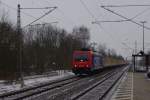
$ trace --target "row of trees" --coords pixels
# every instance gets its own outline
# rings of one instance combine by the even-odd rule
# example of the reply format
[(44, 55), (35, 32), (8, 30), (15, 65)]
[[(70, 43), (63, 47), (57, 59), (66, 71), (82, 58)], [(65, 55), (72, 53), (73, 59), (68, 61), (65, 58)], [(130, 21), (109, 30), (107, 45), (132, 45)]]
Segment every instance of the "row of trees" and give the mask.
[(23, 63), (25, 71), (28, 72), (32, 70), (33, 70), (36, 72), (42, 73), (49, 70), (63, 69), (67, 69), (70, 68), (72, 60), (72, 54), (74, 50), (82, 48), (84, 46), (88, 46), (88, 43), (90, 38), (89, 29), (84, 26), (74, 28), (72, 32), (70, 33), (69, 34), (66, 30), (55, 27), (48, 24), (47, 25), (43, 24), (42, 25), (38, 25), (30, 26), (24, 33), (24, 59), (24, 63)]
[[(84, 26), (74, 28), (72, 32), (70, 33), (69, 34), (66, 30), (53, 26), (49, 24), (41, 24), (43, 25), (38, 25), (30, 26), (26, 29), (22, 29), (21, 34), (23, 34), (21, 39), (23, 40), (22, 49), (23, 52), (21, 53), (22, 57), (22, 68), (24, 75), (33, 74), (40, 74), (51, 70), (64, 69), (69, 69), (72, 61), (71, 60), (73, 51), (81, 48), (84, 46), (88, 46), (90, 38), (90, 33), (88, 29)], [(0, 20), (0, 79), (11, 79), (18, 78), (19, 76), (19, 70), (20, 64), (19, 66), (20, 60), (20, 42), (20, 34), (17, 33), (17, 29), (15, 25), (11, 24), (8, 20), (6, 16), (2, 16)]]
[[(23, 34), (21, 38), (23, 42), (22, 47), (22, 68), (24, 75), (36, 74), (40, 74), (51, 71), (51, 70), (64, 69), (69, 69), (71, 68), (72, 58), (72, 54), (74, 50), (78, 50), (85, 47), (90, 47), (90, 32), (88, 28), (84, 26), (77, 27), (73, 28), (72, 32), (68, 32), (64, 29), (59, 28), (54, 26), (52, 26), (49, 24), (43, 24), (41, 25), (36, 25), (30, 26), (25, 29), (22, 29), (21, 34)], [(19, 67), (20, 55), (19, 51), (20, 47), (20, 34), (17, 33), (17, 29), (15, 25), (11, 24), (12, 23), (8, 21), (7, 17), (3, 16), (0, 20), (0, 79), (15, 79), (19, 77)], [(124, 59), (120, 56), (119, 56), (112, 50), (107, 49), (105, 45), (99, 45), (98, 50), (101, 53), (106, 57), (110, 57), (118, 59)]]
[(17, 45), (19, 41), (18, 40), (18, 35), (16, 31), (16, 28), (8, 21), (7, 16), (3, 15), (0, 19), (0, 78), (5, 78), (5, 79), (14, 77), (15, 75), (15, 73), (17, 69), (17, 63), (18, 55), (17, 57), (18, 53), (17, 55), (18, 48), (18, 45)]

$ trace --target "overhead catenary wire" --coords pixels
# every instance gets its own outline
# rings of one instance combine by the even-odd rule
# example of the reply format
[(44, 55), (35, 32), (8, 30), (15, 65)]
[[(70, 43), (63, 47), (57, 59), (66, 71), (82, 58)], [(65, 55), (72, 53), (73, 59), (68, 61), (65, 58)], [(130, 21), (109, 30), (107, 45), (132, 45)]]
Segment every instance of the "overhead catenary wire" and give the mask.
[[(97, 21), (97, 20), (93, 14), (82, 0), (80, 0), (80, 1), (83, 6), (87, 11), (92, 18), (96, 21)], [(99, 27), (100, 28), (105, 31), (112, 40), (115, 40), (111, 34), (108, 33), (110, 32), (108, 32), (104, 29), (100, 23), (96, 23)]]
[(66, 16), (66, 15), (63, 10), (58, 8), (58, 10), (63, 17), (68, 21), (68, 23), (76, 25), (76, 24), (70, 17)]
[[(92, 18), (96, 21), (97, 21), (97, 20), (93, 14), (86, 5), (82, 0), (79, 0), (83, 6)], [(98, 23), (98, 26), (102, 29), (104, 28)]]
[[(100, 22), (105, 22), (103, 23), (108, 22), (126, 22), (130, 20), (131, 19), (133, 19), (137, 17), (142, 14), (148, 10), (150, 10), (148, 9), (150, 8), (146, 9), (136, 15), (129, 19), (121, 20), (114, 20), (110, 21), (112, 20), (107, 21), (103, 20), (104, 21), (93, 21), (92, 24), (96, 24), (100, 25)], [(130, 47), (122, 42), (118, 42), (122, 44), (120, 45), (123, 45), (132, 50), (134, 49)], [(105, 30), (101, 25), (101, 27), (105, 32), (110, 33), (108, 30)], [(103, 5), (101, 1), (100, 3), (101, 7)], [(113, 36), (112, 39), (114, 39)], [(111, 35), (112, 34), (110, 34), (110, 35)], [(117, 41), (116, 40), (116, 42), (117, 42)]]
[[(96, 24), (109, 35), (111, 39), (114, 40), (115, 42), (118, 43), (117, 41), (119, 40), (115, 38), (113, 38), (113, 36), (110, 34), (111, 33), (104, 29), (100, 23), (94, 23)], [(80, 0), (82, 4), (82, 3), (86, 10), (89, 12), (90, 15), (95, 19), (94, 15), (91, 12), (82, 0)], [(133, 18), (135, 18), (140, 15), (139, 14), (141, 14), (141, 13), (137, 14), (136, 16), (132, 17), (132, 19), (119, 20), (115, 22), (124, 22), (124, 21), (129, 21), (129, 20), (132, 20)], [(130, 48), (131, 50), (132, 48), (126, 45), (126, 47)], [(125, 44), (121, 43), (122, 45), (125, 45)], [(95, 24), (92, 22), (92, 24)], [(144, 11), (142, 12), (143, 13)], [(96, 21), (97, 21), (97, 20)], [(112, 21), (113, 22), (113, 21)], [(109, 34), (108, 33), (109, 33)], [(120, 43), (120, 42), (119, 43)]]
[(95, 17), (86, 5), (82, 0), (80, 0), (81, 3), (87, 11), (92, 17), (93, 18), (95, 19)]
[(130, 19), (133, 19), (139, 16), (140, 15), (141, 15), (150, 9), (150, 6), (150, 5), (101, 5), (101, 7), (149, 7), (149, 8), (146, 9), (139, 13), (135, 16)]
[[(61, 15), (62, 13), (62, 17), (64, 17), (68, 22), (68, 23), (76, 25), (76, 23), (68, 16), (66, 16), (66, 15), (62, 9), (60, 9), (60, 7), (56, 10), (60, 12)], [(47, 0), (41, 0), (49, 4), (52, 4)]]
[[(92, 22), (93, 24), (97, 23), (101, 23), (112, 22), (126, 22), (130, 20), (103, 20), (99, 21)], [(131, 18), (129, 19), (132, 20), (136, 18), (136, 17), (140, 16), (147, 11), (150, 10), (150, 6), (149, 8), (145, 9)]]
[(40, 17), (30, 23), (25, 26), (24, 27), (24, 28), (28, 26), (41, 19), (50, 13), (58, 7), (52, 7), (54, 8), (50, 10)]
[(2, 4), (8, 7), (9, 8), (10, 8), (16, 11), (17, 9), (1, 1), (0, 0), (0, 4)]
[[(83, 2), (85, 1), (80, 0), (80, 1), (83, 6), (87, 11), (92, 18), (96, 21), (97, 21), (97, 20), (93, 14), (89, 9), (85, 3)], [(96, 23), (99, 27), (101, 29), (105, 32), (106, 32), (109, 37), (113, 40), (117, 42), (115, 43), (119, 43), (115, 40), (117, 39), (114, 39), (112, 35), (111, 36), (110, 32), (106, 31), (103, 26), (99, 23)]]
[[(4, 5), (12, 10), (17, 11), (17, 8), (15, 8), (1, 1), (0, 2), (0, 3)], [(22, 11), (23, 14), (25, 15), (33, 18), (35, 19), (37, 18), (29, 14)], [(42, 22), (42, 21), (41, 20), (41, 22)]]
[[(44, 15), (39, 18), (37, 18), (29, 14), (22, 11), (21, 12), (25, 15), (31, 17), (35, 19), (37, 19), (32, 22), (33, 23), (27, 24), (30, 25), (40, 19), (46, 16), (48, 12), (48, 15), (51, 11), (46, 12), (45, 15)], [(11, 8), (11, 10), (17, 11), (17, 8), (15, 8), (1, 1), (0, 2), (0, 3), (6, 6), (6, 7)], [(20, 8), (23, 9), (47, 9), (54, 8), (54, 9), (58, 7), (44, 7), (42, 8)], [(46, 22), (41, 21), (40, 22), (44, 23)], [(26, 24), (26, 26), (24, 28), (27, 26)], [(53, 23), (53, 22), (52, 21), (52, 23)]]
[(104, 5), (101, 7), (135, 7), (135, 6), (139, 7), (140, 6), (141, 7), (150, 6), (150, 5)]
[(122, 44), (128, 48), (132, 50), (135, 50), (129, 46), (125, 43), (123, 42), (120, 43)]
[(137, 14), (133, 17), (130, 19), (135, 19), (136, 17), (140, 16), (147, 11), (150, 10), (150, 7)]
[[(121, 17), (122, 18), (123, 18), (129, 21), (142, 27), (144, 26), (139, 23), (133, 20), (135, 18), (149, 10), (150, 8), (146, 9), (139, 13), (135, 16), (130, 19), (118, 13), (117, 13), (114, 11), (110, 9), (107, 9), (109, 8), (105, 6), (101, 6), (101, 7), (110, 12)], [(131, 48), (125, 44), (123, 42), (122, 44), (124, 45), (131, 49), (133, 48)], [(144, 28), (148, 29), (149, 31), (150, 29), (150, 28), (145, 26)]]
[(101, 23), (113, 22), (121, 22), (130, 21), (128, 20), (103, 20), (99, 21), (93, 21), (92, 24), (97, 24), (103, 22)]
[[(48, 0), (44, 0), (45, 2), (50, 4), (50, 2)], [(42, 0), (43, 1), (43, 0)]]
[[(97, 22), (98, 20), (92, 22), (92, 24), (97, 24), (104, 32), (107, 33), (108, 35), (112, 40), (117, 40), (113, 38), (113, 37), (109, 31), (105, 29), (99, 22)], [(121, 22), (128, 21), (128, 20), (116, 20)], [(98, 2), (100, 3), (100, 5), (103, 5), (103, 3), (101, 1), (99, 2), (99, 0), (97, 0)], [(116, 41), (116, 43), (119, 43)], [(101, 14), (102, 15), (102, 14)], [(118, 40), (118, 39), (117, 39)]]
[[(122, 15), (117, 13), (114, 11), (107, 8), (103, 6), (101, 6), (102, 8), (120, 17), (124, 19), (128, 20), (133, 23), (139, 26), (143, 27), (143, 25), (133, 20)], [(145, 29), (150, 30), (150, 27), (144, 26)]]
[(58, 7), (45, 7), (41, 8), (20, 8), (23, 9), (47, 9), (56, 8)]

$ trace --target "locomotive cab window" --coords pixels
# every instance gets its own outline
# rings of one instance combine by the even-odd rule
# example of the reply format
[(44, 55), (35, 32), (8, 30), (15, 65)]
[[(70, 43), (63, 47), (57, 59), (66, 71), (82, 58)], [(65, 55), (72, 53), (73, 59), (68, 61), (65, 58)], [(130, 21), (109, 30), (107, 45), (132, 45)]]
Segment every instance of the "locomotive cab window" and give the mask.
[(84, 54), (79, 54), (81, 55), (75, 55), (74, 60), (77, 61), (84, 61), (82, 62), (87, 61), (88, 61), (88, 55)]

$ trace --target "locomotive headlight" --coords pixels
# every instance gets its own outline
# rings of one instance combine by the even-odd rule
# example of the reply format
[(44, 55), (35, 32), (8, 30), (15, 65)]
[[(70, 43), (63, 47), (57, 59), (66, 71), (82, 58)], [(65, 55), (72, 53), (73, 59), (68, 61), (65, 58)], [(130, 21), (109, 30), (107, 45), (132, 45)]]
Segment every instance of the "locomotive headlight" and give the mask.
[(74, 65), (74, 67), (77, 67), (77, 65)]
[(89, 67), (87, 64), (86, 67)]

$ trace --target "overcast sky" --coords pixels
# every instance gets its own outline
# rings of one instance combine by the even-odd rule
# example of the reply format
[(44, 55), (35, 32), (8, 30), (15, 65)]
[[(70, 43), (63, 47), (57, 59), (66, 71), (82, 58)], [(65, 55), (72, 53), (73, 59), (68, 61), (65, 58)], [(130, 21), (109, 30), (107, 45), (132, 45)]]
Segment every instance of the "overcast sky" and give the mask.
[[(118, 54), (123, 54), (121, 55), (127, 56), (131, 55), (132, 51), (131, 47), (132, 48), (135, 49), (135, 41), (137, 41), (137, 49), (140, 50), (142, 49), (142, 31), (143, 33), (142, 27), (139, 26), (131, 22), (109, 23), (100, 23), (100, 26), (96, 24), (92, 24), (91, 22), (97, 20), (101, 21), (102, 20), (123, 20), (122, 18), (107, 11), (100, 7), (102, 5), (123, 5), (130, 4), (135, 5), (133, 4), (139, 5), (150, 4), (150, 0), (0, 0), (2, 2), (0, 6), (0, 12), (1, 10), (0, 15), (4, 9), (9, 13), (9, 18), (13, 21), (11, 22), (16, 23), (17, 13), (16, 8), (17, 10), (17, 4), (20, 3), (22, 8), (31, 7), (46, 7), (50, 6), (51, 7), (56, 6), (59, 8), (54, 11), (36, 23), (46, 22), (48, 23), (58, 21), (58, 24), (53, 24), (59, 27), (64, 28), (68, 31), (70, 32), (71, 31), (73, 27), (78, 26), (84, 25), (88, 27), (90, 29), (91, 35), (91, 42), (95, 42), (99, 43), (104, 44), (109, 48), (112, 48), (116, 50)], [(140, 15), (133, 19), (135, 21), (139, 23), (141, 22), (139, 21), (146, 21), (148, 22), (144, 24), (148, 27), (150, 27), (150, 6), (145, 6), (147, 7), (132, 7), (112, 8), (108, 8), (120, 14), (129, 18), (131, 18), (135, 16), (140, 13), (141, 13)], [(37, 18), (44, 14), (47, 10), (22, 10), (22, 12), (29, 14), (27, 15), (25, 14), (21, 13), (21, 17), (22, 27), (26, 25), (34, 20), (34, 18), (29, 16), (28, 15), (31, 15)], [(145, 48), (147, 52), (148, 48), (150, 51), (150, 30), (145, 29)]]

